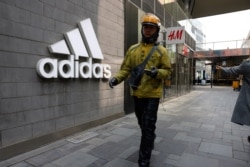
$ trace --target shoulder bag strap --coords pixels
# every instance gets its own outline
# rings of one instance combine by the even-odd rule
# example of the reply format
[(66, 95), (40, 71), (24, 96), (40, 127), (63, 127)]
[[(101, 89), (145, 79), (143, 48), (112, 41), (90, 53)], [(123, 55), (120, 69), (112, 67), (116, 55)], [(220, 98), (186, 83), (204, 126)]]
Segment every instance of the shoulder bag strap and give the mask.
[(141, 64), (141, 65), (145, 66), (152, 55), (155, 50), (156, 50), (157, 46), (154, 45), (153, 47), (145, 59)]

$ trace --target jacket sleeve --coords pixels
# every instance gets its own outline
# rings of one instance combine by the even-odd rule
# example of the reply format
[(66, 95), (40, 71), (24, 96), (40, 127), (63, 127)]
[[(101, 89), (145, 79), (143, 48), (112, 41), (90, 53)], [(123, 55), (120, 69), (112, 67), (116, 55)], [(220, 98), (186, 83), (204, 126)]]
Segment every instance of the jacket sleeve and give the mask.
[(115, 77), (118, 81), (118, 83), (120, 83), (126, 79), (129, 75), (131, 71), (132, 66), (131, 68), (130, 57), (129, 50), (128, 50), (122, 63), (119, 71), (118, 72), (115, 76)]
[(156, 78), (159, 79), (165, 79), (171, 76), (172, 66), (171, 68), (170, 60), (169, 56), (168, 56), (166, 48), (162, 48), (164, 49), (161, 49), (162, 53), (161, 62), (160, 66), (158, 70), (159, 70)]
[(222, 67), (223, 72), (227, 73), (228, 74), (237, 75), (244, 74), (246, 66), (246, 62), (242, 62), (240, 65), (231, 67)]

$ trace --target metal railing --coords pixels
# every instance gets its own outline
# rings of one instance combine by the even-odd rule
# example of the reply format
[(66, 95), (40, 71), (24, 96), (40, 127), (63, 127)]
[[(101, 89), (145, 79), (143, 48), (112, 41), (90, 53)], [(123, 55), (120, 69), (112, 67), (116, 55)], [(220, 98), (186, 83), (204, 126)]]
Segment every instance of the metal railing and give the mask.
[(212, 42), (204, 43), (196, 43), (196, 51), (200, 51), (217, 50), (229, 49), (246, 48), (250, 48), (250, 40), (249, 40), (241, 39), (243, 40), (239, 40), (223, 41)]

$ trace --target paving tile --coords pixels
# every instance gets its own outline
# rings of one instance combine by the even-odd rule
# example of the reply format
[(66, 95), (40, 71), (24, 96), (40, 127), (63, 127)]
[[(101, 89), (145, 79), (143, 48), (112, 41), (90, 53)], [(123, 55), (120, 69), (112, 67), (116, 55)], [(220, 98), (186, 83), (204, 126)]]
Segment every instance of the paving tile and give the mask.
[(177, 133), (177, 134), (174, 138), (174, 140), (188, 141), (189, 142), (200, 143), (201, 142), (201, 138), (188, 136), (187, 135), (186, 133), (180, 132), (181, 133)]
[(101, 145), (107, 142), (108, 140), (103, 139), (99, 138), (94, 138), (89, 140), (86, 142), (86, 143), (97, 146)]
[(134, 146), (130, 147), (127, 149), (123, 151), (125, 152), (123, 152), (118, 156), (121, 158), (126, 159), (130, 156), (136, 152), (138, 152), (139, 148)]
[(239, 160), (230, 158), (226, 159), (219, 160), (220, 167), (250, 167), (248, 166), (246, 161)]
[(182, 131), (191, 131), (191, 128), (189, 127), (182, 126), (178, 124), (175, 123), (173, 124), (168, 128), (171, 129)]
[(214, 133), (215, 132), (202, 131), (200, 128), (199, 130), (195, 130), (195, 131), (188, 132), (188, 136), (197, 137), (197, 138), (210, 139), (213, 137)]
[(224, 134), (223, 137), (223, 139), (232, 140), (237, 141), (241, 141), (242, 140), (241, 137), (237, 136), (232, 136), (231, 134), (229, 135)]
[(66, 155), (67, 154), (68, 154), (81, 149), (82, 148), (86, 147), (88, 144), (84, 143), (79, 144), (75, 144), (70, 142), (60, 147), (53, 149), (55, 150), (59, 150), (57, 151), (61, 152)]
[(86, 152), (86, 153), (97, 147), (98, 146), (93, 145), (89, 145), (79, 150), (83, 151), (81, 152)]
[(231, 129), (232, 129), (232, 124), (230, 123), (225, 123), (224, 126), (224, 128)]
[(77, 135), (67, 139), (67, 141), (74, 143), (79, 143), (85, 141), (98, 135), (98, 133), (92, 132), (85, 132), (87, 133), (79, 134)]
[(163, 139), (162, 137), (157, 137), (159, 136), (156, 137), (154, 142), (156, 143), (160, 143)]
[(36, 149), (24, 153), (11, 158), (5, 161), (0, 162), (0, 166), (2, 167), (9, 166), (12, 164), (15, 164), (20, 162), (31, 158), (31, 157), (35, 157), (37, 155), (41, 155), (39, 154), (43, 155), (44, 154), (42, 153), (47, 154), (46, 152), (50, 152), (52, 150), (60, 147), (65, 145), (68, 142), (64, 140), (59, 140), (57, 141), (56, 141), (52, 143)]
[(214, 159), (209, 158), (200, 156), (187, 153), (185, 153), (181, 156), (180, 161), (180, 167), (219, 167), (219, 161)]
[[(176, 135), (179, 131), (178, 129), (178, 131), (173, 129), (167, 129), (163, 127), (157, 127), (156, 132), (157, 137), (160, 137), (161, 138), (163, 139), (160, 141), (159, 142), (163, 141), (164, 140), (172, 140)], [(157, 138), (156, 138), (155, 144), (156, 143), (158, 143), (158, 141)]]
[(233, 141), (233, 150), (240, 151), (244, 152), (244, 146), (242, 142), (237, 141)]
[(102, 167), (110, 161), (103, 159), (99, 159), (95, 161), (86, 167)]
[(238, 159), (250, 162), (250, 154), (245, 152), (238, 151), (234, 151), (233, 153), (233, 157), (236, 159)]
[(18, 163), (14, 165), (8, 166), (11, 167), (34, 167), (32, 165), (25, 162), (22, 162)]
[(207, 124), (202, 124), (200, 128), (201, 130), (210, 131), (214, 131), (215, 129), (215, 125)]
[(89, 151), (89, 155), (90, 154), (96, 157), (104, 159), (109, 160), (109, 161), (115, 158), (119, 155), (123, 153), (126, 148), (128, 148), (127, 145), (124, 145), (121, 143), (108, 142), (104, 144), (96, 147), (93, 149)]
[(171, 166), (170, 165), (175, 167), (176, 166), (180, 166), (180, 163), (177, 161), (172, 159), (168, 159), (164, 162), (165, 166), (169, 167), (167, 166)]
[(180, 159), (181, 157), (177, 155), (171, 154), (167, 157), (167, 158), (164, 163), (165, 164), (176, 166), (180, 166)]
[(214, 132), (214, 138), (217, 138), (222, 139), (223, 133), (221, 132)]
[(115, 134), (128, 137), (128, 136), (132, 136), (133, 134), (137, 133), (137, 130), (133, 129), (123, 128), (116, 128), (118, 129), (114, 129), (114, 130), (110, 132), (113, 134)]
[(162, 114), (159, 116), (158, 115), (157, 121), (164, 121), (164, 123), (169, 122), (173, 119), (168, 116), (170, 115)]
[(72, 153), (65, 156), (59, 159), (54, 161), (47, 165), (44, 165), (44, 167), (49, 167), (54, 165), (56, 167), (56, 166), (63, 167), (71, 167), (69, 166), (78, 167), (86, 167), (97, 160), (99, 158), (97, 158), (93, 156), (80, 151), (79, 151)]
[(173, 140), (167, 140), (163, 141), (159, 144), (155, 145), (155, 149), (153, 149), (162, 153), (160, 154), (167, 154), (165, 155), (171, 154), (180, 155), (186, 150), (188, 146), (189, 145), (185, 143), (185, 142)]
[(120, 142), (126, 138), (125, 136), (119, 135), (112, 135), (108, 137), (107, 136), (106, 140), (112, 142), (116, 142), (116, 143)]
[(158, 150), (153, 150), (151, 158), (151, 166), (149, 167), (161, 167), (164, 163), (165, 162), (168, 155), (166, 152), (162, 152)]
[(155, 155), (156, 156), (160, 154), (161, 152), (154, 150), (152, 150), (152, 155)]
[(199, 128), (201, 125), (201, 123), (185, 122), (181, 122), (180, 126), (181, 125), (182, 126), (194, 128)]
[(221, 155), (223, 156), (232, 157), (232, 146), (227, 146), (219, 144), (210, 143), (206, 142), (202, 142), (199, 148), (199, 151), (208, 153)]
[(169, 154), (168, 159), (172, 159), (177, 161), (180, 160), (180, 156), (172, 154)]
[(26, 162), (35, 166), (40, 166), (44, 164), (46, 164), (57, 159), (62, 157), (66, 154), (58, 150), (51, 150), (46, 152), (45, 152), (41, 154), (34, 156), (26, 160)]
[(139, 164), (135, 163), (125, 160), (117, 158), (113, 160), (103, 166), (104, 167), (138, 167), (138, 165)]

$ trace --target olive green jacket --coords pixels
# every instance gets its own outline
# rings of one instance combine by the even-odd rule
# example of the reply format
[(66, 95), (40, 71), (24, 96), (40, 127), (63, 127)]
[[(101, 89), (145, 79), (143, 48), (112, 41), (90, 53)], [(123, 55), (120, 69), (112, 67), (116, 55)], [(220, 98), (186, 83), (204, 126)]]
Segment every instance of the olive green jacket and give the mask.
[[(160, 45), (158, 45), (156, 49), (150, 58), (147, 64), (146, 65), (145, 69), (150, 69), (154, 66), (158, 69), (158, 73), (156, 77), (154, 78), (151, 77), (145, 74), (143, 76), (140, 83), (139, 87), (135, 90), (131, 89), (131, 94), (132, 96), (136, 96), (140, 98), (159, 98), (162, 96), (163, 86), (163, 79), (170, 77), (171, 73), (171, 68), (170, 59), (167, 53), (167, 52), (166, 48)], [(136, 66), (143, 62), (154, 45), (155, 44), (151, 44), (139, 43), (134, 45), (133, 45), (129, 48), (123, 61), (121, 67), (119, 71), (115, 76), (115, 77), (118, 81), (118, 83), (120, 83), (126, 79), (130, 74), (131, 70)]]

